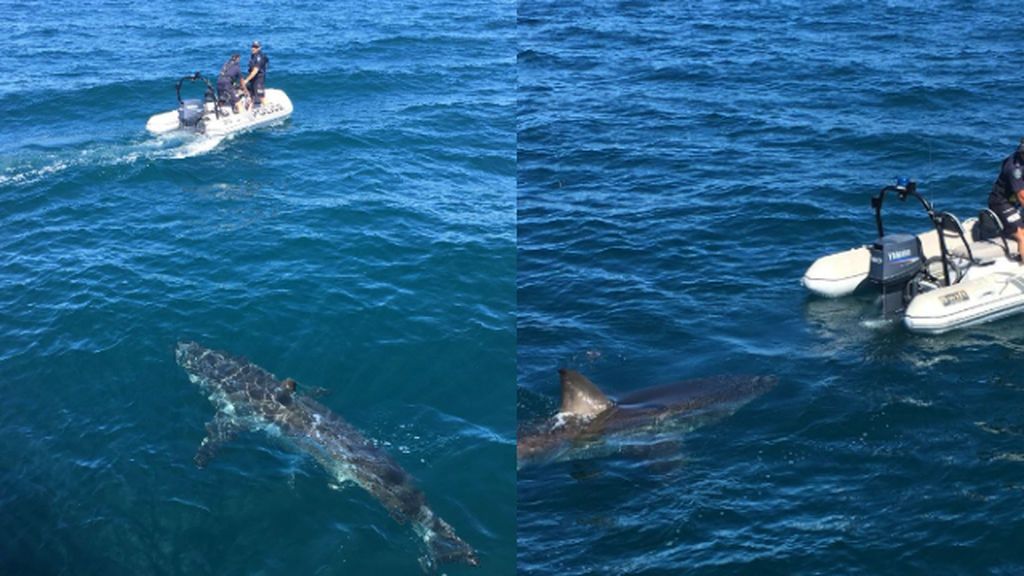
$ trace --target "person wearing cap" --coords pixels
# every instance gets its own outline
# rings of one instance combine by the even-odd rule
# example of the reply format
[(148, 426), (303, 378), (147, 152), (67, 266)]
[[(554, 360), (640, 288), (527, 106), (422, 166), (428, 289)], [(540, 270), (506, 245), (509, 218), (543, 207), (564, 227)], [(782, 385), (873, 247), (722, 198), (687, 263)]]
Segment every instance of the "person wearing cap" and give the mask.
[(237, 89), (245, 90), (241, 82), (241, 75), (239, 63), (240, 57), (239, 53), (234, 53), (230, 57), (224, 64), (219, 73), (216, 85), (218, 101), (223, 104), (230, 105), (234, 112), (238, 114), (238, 100)]
[(1000, 171), (988, 199), (988, 206), (999, 218), (1003, 226), (1005, 235), (1017, 241), (1020, 256), (1024, 255), (1024, 223), (1021, 219), (1020, 209), (1024, 204), (1024, 138), (1021, 138), (1020, 143), (1016, 151), (1005, 159), (1002, 163)]
[(265, 77), (268, 65), (268, 57), (262, 52), (259, 40), (254, 40), (251, 47), (251, 56), (249, 62), (249, 66), (248, 73), (243, 83), (252, 97), (254, 104), (258, 106), (263, 102)]

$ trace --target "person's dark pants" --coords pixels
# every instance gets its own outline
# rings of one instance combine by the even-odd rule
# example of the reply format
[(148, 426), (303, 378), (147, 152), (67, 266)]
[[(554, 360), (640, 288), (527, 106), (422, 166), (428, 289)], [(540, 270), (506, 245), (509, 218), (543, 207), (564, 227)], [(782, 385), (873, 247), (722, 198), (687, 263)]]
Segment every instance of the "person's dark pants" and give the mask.
[(1010, 238), (1014, 238), (1017, 231), (1022, 225), (1020, 207), (1013, 204), (1002, 194), (992, 193), (988, 199), (988, 206), (999, 218), (1003, 226), (1003, 234)]
[(255, 105), (260, 105), (262, 102), (265, 94), (264, 87), (264, 81), (262, 77), (258, 76), (248, 83), (248, 88), (249, 92), (252, 96)]
[(217, 89), (218, 95), (218, 100), (221, 104), (231, 106), (232, 110), (239, 99), (233, 86), (222, 86), (218, 85)]

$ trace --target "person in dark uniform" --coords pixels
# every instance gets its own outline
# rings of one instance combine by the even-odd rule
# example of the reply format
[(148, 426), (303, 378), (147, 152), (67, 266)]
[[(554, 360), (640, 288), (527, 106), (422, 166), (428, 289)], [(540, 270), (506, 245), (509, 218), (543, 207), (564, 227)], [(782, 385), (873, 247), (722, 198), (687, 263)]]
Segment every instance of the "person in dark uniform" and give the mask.
[(217, 83), (217, 95), (219, 103), (230, 105), (234, 112), (238, 113), (238, 97), (237, 90), (240, 88), (244, 90), (241, 83), (241, 75), (239, 63), (240, 59), (240, 54), (234, 53), (223, 65), (218, 76)]
[(996, 213), (1003, 225), (1005, 235), (1018, 241), (1019, 255), (1024, 255), (1024, 223), (1021, 219), (1020, 209), (1024, 203), (1024, 138), (1022, 138), (1017, 150), (1003, 161), (1000, 172), (992, 188), (988, 201), (989, 208)]
[(260, 42), (256, 40), (252, 42), (251, 51), (251, 56), (249, 62), (249, 70), (244, 82), (256, 106), (260, 105), (263, 99), (265, 78), (268, 65), (268, 57), (262, 52)]

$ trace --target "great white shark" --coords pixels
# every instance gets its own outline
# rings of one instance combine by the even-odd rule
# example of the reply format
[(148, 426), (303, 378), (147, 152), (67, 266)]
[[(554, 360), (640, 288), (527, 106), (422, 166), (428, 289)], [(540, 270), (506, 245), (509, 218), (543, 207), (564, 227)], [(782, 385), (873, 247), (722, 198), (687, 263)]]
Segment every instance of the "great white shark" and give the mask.
[(373, 442), (322, 404), (296, 390), (292, 379), (279, 380), (268, 371), (242, 358), (206, 348), (194, 342), (180, 342), (176, 348), (176, 360), (216, 408), (215, 416), (206, 426), (207, 436), (202, 440), (195, 458), (196, 465), (203, 468), (222, 445), (241, 431), (263, 432), (293, 450), (310, 455), (337, 483), (353, 482), (374, 496), (400, 524), (410, 524), (423, 543), (426, 552), (419, 560), (426, 571), (432, 570), (442, 563), (463, 563), (474, 566), (479, 563), (475, 551), (456, 535), (452, 527), (433, 512), (411, 476)]
[(656, 442), (668, 435), (676, 436), (729, 415), (775, 386), (777, 379), (771, 376), (721, 376), (641, 389), (612, 400), (583, 375), (573, 370), (561, 369), (561, 408), (557, 414), (541, 422), (520, 428), (517, 441), (517, 467), (521, 468), (532, 465), (597, 457), (622, 451), (626, 448)]

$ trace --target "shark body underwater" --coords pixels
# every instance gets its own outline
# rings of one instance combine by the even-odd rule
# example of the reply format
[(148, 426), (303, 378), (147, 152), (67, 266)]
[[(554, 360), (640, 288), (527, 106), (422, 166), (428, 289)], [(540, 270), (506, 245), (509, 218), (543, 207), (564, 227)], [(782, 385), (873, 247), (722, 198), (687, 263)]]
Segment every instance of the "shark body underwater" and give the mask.
[(196, 465), (203, 468), (215, 454), (218, 448), (241, 431), (263, 432), (292, 450), (309, 455), (338, 483), (354, 482), (375, 497), (400, 524), (410, 524), (427, 551), (419, 560), (425, 571), (434, 570), (441, 563), (461, 563), (476, 566), (478, 561), (475, 551), (455, 534), (454, 530), (428, 507), (424, 494), (416, 487), (411, 476), (389, 456), (352, 426), (318, 402), (294, 390), (294, 380), (278, 381), (274, 375), (244, 359), (206, 348), (193, 342), (180, 342), (176, 349), (176, 360), (209, 399), (216, 409), (215, 417), (207, 424), (207, 436), (202, 440), (195, 458)]
[(527, 466), (604, 456), (651, 444), (664, 434), (676, 437), (686, 432), (728, 416), (750, 401), (774, 387), (778, 379), (771, 376), (720, 376), (638, 390), (613, 401), (584, 376), (574, 370), (560, 369), (562, 399), (560, 412), (538, 424), (521, 428), (517, 440), (517, 467), (521, 469)]

